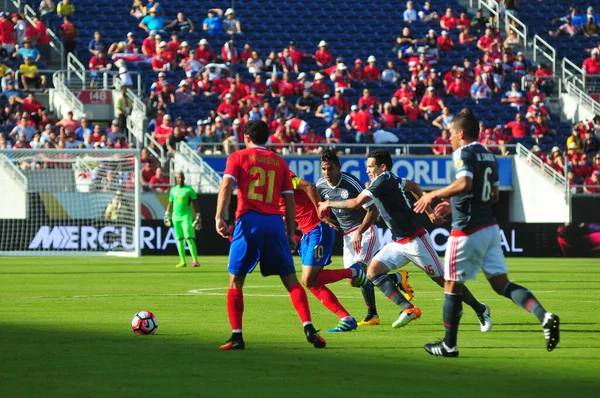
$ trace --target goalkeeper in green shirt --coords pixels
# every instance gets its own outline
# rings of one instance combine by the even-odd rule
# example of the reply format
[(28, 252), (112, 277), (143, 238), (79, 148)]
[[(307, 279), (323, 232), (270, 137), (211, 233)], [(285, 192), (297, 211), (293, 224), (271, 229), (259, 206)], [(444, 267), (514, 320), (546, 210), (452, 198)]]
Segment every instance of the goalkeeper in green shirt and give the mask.
[(201, 219), (200, 208), (197, 201), (197, 195), (193, 188), (185, 184), (185, 177), (183, 172), (179, 172), (176, 176), (177, 185), (173, 186), (170, 190), (169, 197), (169, 201), (164, 218), (164, 223), (166, 227), (173, 226), (177, 241), (177, 246), (180, 259), (180, 263), (176, 265), (176, 268), (186, 267), (185, 250), (184, 238), (186, 240), (193, 260), (192, 267), (198, 267), (197, 249), (195, 242), (195, 231), (201, 229)]

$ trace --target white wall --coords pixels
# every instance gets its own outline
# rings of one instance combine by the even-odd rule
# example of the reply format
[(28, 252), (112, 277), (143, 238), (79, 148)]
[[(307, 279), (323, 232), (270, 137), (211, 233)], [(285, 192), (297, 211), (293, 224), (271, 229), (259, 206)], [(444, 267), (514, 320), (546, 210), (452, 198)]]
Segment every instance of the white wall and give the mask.
[(0, 186), (2, 192), (0, 196), (0, 219), (23, 219), (27, 218), (27, 194), (21, 185), (15, 182), (10, 171), (2, 166), (0, 164)]
[(516, 222), (539, 223), (563, 223), (570, 222), (570, 213), (564, 186), (554, 183), (550, 177), (546, 177), (541, 170), (527, 163), (526, 158), (515, 156), (513, 162), (513, 190), (510, 201), (510, 222)]

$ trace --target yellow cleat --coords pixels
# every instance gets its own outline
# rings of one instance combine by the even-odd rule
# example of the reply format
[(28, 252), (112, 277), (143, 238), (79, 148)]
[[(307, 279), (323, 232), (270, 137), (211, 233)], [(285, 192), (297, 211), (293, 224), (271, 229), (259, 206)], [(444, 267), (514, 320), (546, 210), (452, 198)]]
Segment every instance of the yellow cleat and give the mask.
[(178, 268), (181, 268), (186, 267), (186, 263), (184, 262), (182, 262), (178, 264), (174, 267)]
[(358, 326), (371, 326), (378, 325), (380, 324), (380, 320), (378, 315), (367, 315), (367, 317), (363, 320), (359, 322), (358, 321)]
[(406, 299), (406, 300), (411, 301), (414, 297), (414, 290), (410, 285), (408, 282), (408, 273), (406, 270), (402, 269), (401, 270), (397, 272), (397, 273), (401, 280), (398, 284), (398, 286), (402, 293)]

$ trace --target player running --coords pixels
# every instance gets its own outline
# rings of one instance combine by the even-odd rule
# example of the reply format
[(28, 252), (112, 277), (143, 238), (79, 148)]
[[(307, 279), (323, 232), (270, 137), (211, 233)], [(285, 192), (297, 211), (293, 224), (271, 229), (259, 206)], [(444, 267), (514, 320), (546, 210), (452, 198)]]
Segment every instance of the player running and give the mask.
[[(359, 194), (356, 198), (344, 201), (327, 201), (319, 204), (319, 211), (323, 213), (327, 208), (342, 209), (356, 209), (376, 199), (381, 216), (392, 233), (394, 241), (387, 244), (377, 253), (369, 264), (367, 274), (372, 283), (380, 289), (385, 296), (402, 308), (399, 318), (391, 325), (395, 328), (400, 328), (421, 316), (421, 310), (409, 302), (400, 292), (395, 281), (390, 278), (388, 272), (397, 270), (412, 262), (428, 274), (431, 279), (443, 287), (444, 283), (442, 266), (429, 235), (419, 222), (406, 195), (409, 191), (421, 196), (423, 192), (419, 185), (407, 179), (399, 178), (391, 172), (393, 163), (390, 153), (385, 150), (378, 149), (369, 152), (367, 162), (367, 171), (372, 184)], [(490, 331), (492, 325), (489, 307), (477, 301), (469, 291), (465, 289), (462, 299), (473, 308), (479, 320), (482, 332)], [(435, 222), (440, 220), (431, 214), (430, 221)], [(429, 208), (429, 215), (434, 212)]]
[(459, 353), (457, 346), (457, 338), (459, 322), (462, 314), (462, 296), (465, 290), (464, 282), (475, 278), (481, 268), (493, 289), (529, 312), (533, 312), (542, 325), (548, 351), (552, 351), (559, 342), (559, 317), (545, 310), (540, 303), (529, 290), (508, 280), (506, 263), (500, 243), (500, 231), (491, 209), (492, 204), (498, 201), (499, 197), (498, 163), (494, 155), (478, 142), (478, 122), (470, 109), (463, 109), (454, 119), (450, 128), (456, 181), (445, 187), (425, 194), (415, 203), (415, 212), (423, 212), (436, 198), (451, 198), (450, 204), (445, 201), (436, 206), (435, 214), (444, 216), (452, 214), (452, 230), (447, 245), (445, 259), (445, 300), (443, 310), (443, 320), (446, 331), (444, 341), (424, 345), (425, 350), (434, 356), (457, 357)]
[(327, 332), (347, 332), (357, 329), (357, 322), (341, 304), (336, 296), (326, 285), (345, 279), (354, 279), (360, 286), (368, 283), (365, 272), (360, 264), (354, 264), (348, 269), (326, 270), (322, 268), (331, 262), (331, 256), (335, 238), (335, 230), (331, 227), (332, 223), (328, 217), (319, 218), (317, 209), (320, 198), (316, 186), (298, 177), (290, 171), (290, 175), (294, 189), (296, 216), (296, 221), (303, 235), (300, 245), (299, 252), (302, 262), (302, 282), (310, 291), (325, 307), (338, 316), (340, 320), (337, 326)]
[[(291, 252), (296, 245), (294, 237), (295, 227), (295, 206), (292, 183), (289, 174), (288, 166), (283, 159), (264, 147), (269, 137), (269, 129), (264, 121), (250, 121), (245, 125), (244, 140), (247, 148), (233, 153), (228, 157), (223, 180), (219, 192), (215, 219), (217, 232), (224, 237), (228, 237), (228, 227), (224, 219), (225, 211), (232, 193), (234, 182), (238, 185), (238, 200), (236, 214), (236, 224), (230, 248), (228, 269), (229, 275), (229, 288), (227, 296), (227, 308), (233, 336), (219, 349), (224, 350), (244, 349), (245, 345), (242, 334), (242, 320), (244, 305), (242, 288), (247, 274), (252, 272), (260, 260), (260, 271), (263, 276), (279, 275), (302, 322), (307, 340), (316, 348), (325, 348), (326, 342), (317, 332), (312, 324), (310, 310), (306, 292), (297, 279)], [(279, 212), (281, 197), (285, 203), (287, 232)]]
[[(379, 216), (379, 212), (374, 202), (371, 199), (355, 210), (341, 209), (334, 209), (333, 213), (344, 235), (343, 259), (345, 269), (358, 265), (365, 269), (380, 246), (378, 235), (374, 225)], [(323, 178), (319, 179), (316, 185), (322, 199), (339, 201), (356, 198), (364, 189), (360, 181), (353, 176), (341, 171), (341, 164), (334, 150), (329, 149), (324, 151), (321, 157), (321, 167)], [(360, 287), (368, 310), (367, 316), (357, 325), (362, 326), (379, 325), (380, 321), (377, 313), (373, 285), (369, 283)], [(407, 282), (406, 271), (402, 274), (389, 276), (397, 279), (397, 283), (403, 286), (409, 298), (412, 298), (412, 290)]]
[[(199, 267), (198, 263), (197, 248), (195, 242), (196, 235), (195, 231), (201, 229), (202, 223), (200, 211), (200, 207), (197, 200), (197, 195), (194, 189), (190, 186), (185, 184), (185, 176), (183, 172), (179, 172), (176, 176), (176, 185), (171, 188), (169, 194), (169, 202), (164, 217), (164, 225), (168, 227), (173, 226), (176, 239), (178, 240), (177, 247), (180, 259), (180, 263), (176, 265), (176, 268), (186, 267), (185, 248), (184, 238), (187, 243), (191, 255), (193, 260), (192, 267)], [(172, 208), (174, 214), (170, 214)], [(191, 215), (195, 213), (195, 218)]]

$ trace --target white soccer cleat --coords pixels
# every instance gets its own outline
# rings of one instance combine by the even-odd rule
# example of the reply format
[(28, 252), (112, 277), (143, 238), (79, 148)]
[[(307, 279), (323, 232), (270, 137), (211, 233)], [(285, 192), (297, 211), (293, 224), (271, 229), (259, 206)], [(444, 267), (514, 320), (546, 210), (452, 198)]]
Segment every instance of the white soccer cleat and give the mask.
[(487, 332), (491, 330), (492, 328), (492, 324), (490, 307), (486, 304), (482, 303), (486, 308), (484, 312), (481, 314), (477, 314), (478, 319), (480, 324), (480, 328), (481, 332)]
[(400, 328), (405, 326), (412, 321), (421, 317), (422, 313), (420, 309), (416, 307), (406, 309), (401, 312), (399, 317), (392, 325), (393, 328)]

